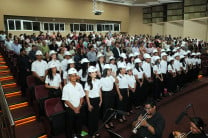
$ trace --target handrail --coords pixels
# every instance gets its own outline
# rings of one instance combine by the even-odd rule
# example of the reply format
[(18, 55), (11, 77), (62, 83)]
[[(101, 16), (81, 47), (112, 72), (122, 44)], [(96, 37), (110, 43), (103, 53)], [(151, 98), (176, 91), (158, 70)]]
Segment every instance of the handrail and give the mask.
[(7, 102), (6, 99), (6, 97), (5, 97), (1, 83), (0, 81), (0, 103), (2, 114), (0, 120), (0, 127), (1, 131), (0, 129), (3, 138), (15, 138), (15, 123), (14, 121)]

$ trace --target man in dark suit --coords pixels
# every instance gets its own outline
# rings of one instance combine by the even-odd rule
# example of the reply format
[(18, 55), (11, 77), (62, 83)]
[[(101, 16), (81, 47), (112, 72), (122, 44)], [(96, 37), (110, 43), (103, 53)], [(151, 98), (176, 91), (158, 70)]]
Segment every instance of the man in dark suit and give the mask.
[(120, 56), (120, 43), (119, 42), (115, 42), (115, 46), (112, 51), (114, 55), (114, 56), (117, 60)]

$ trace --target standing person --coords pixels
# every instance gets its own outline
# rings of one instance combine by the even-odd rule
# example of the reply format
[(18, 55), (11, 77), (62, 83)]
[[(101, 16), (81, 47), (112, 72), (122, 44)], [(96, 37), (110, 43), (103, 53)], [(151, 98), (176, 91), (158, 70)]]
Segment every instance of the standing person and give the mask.
[(42, 53), (39, 49), (36, 53), (36, 61), (33, 62), (31, 68), (32, 73), (36, 80), (36, 84), (39, 85), (44, 84), (45, 80), (45, 77), (47, 73), (48, 66), (46, 62), (47, 61), (42, 60)]
[(107, 45), (105, 54), (106, 62), (107, 63), (111, 62), (110, 61), (110, 59), (109, 59), (112, 55), (113, 57), (113, 52), (111, 50), (109, 45), (108, 47)]
[[(125, 75), (126, 71), (126, 65), (122, 64), (119, 64), (118, 67), (117, 76), (118, 82), (116, 86), (117, 96), (117, 109), (120, 110), (125, 111), (126, 113), (127, 109), (127, 104), (128, 94), (129, 96), (128, 91), (128, 83), (129, 85), (127, 78), (126, 73)], [(126, 118), (123, 114), (123, 116), (118, 116), (119, 122), (122, 123), (126, 120)]]
[[(105, 122), (109, 117), (112, 113), (109, 109), (114, 108), (115, 100), (115, 91), (113, 90), (116, 79), (115, 78), (115, 74), (112, 73), (112, 69), (110, 65), (109, 64), (105, 64), (103, 73), (101, 79), (100, 79), (102, 91), (102, 98), (103, 102), (102, 106), (103, 112), (103, 121)], [(107, 128), (107, 129), (111, 127), (113, 127), (113, 123), (110, 121), (105, 124), (105, 128)]]
[(167, 96), (166, 95), (168, 91), (167, 90), (167, 69), (168, 71), (167, 67), (168, 69), (167, 60), (167, 55), (164, 51), (162, 54), (161, 52), (161, 57), (160, 66), (163, 79), (164, 92), (162, 94), (163, 96)]
[(117, 40), (115, 43), (115, 46), (112, 51), (115, 58), (118, 59), (119, 58), (121, 53), (120, 48), (120, 44)]
[(89, 63), (90, 62), (87, 58), (83, 58), (81, 61), (81, 68), (78, 73), (78, 74), (80, 78), (80, 82), (84, 88), (84, 86), (87, 80), (88, 75), (88, 71)]
[(156, 104), (153, 99), (148, 99), (144, 104), (144, 108), (146, 113), (147, 119), (145, 119), (142, 121), (144, 114), (140, 114), (137, 118), (136, 121), (133, 122), (133, 127), (135, 128), (137, 123), (140, 122), (141, 122), (141, 124), (136, 133), (137, 134), (132, 135), (131, 138), (162, 138), (163, 133), (165, 126), (165, 121), (161, 114), (158, 111), (157, 113)]
[(96, 63), (96, 67), (98, 71), (99, 72), (97, 72), (99, 77), (101, 77), (102, 74), (104, 69), (105, 61), (104, 55), (100, 53), (99, 55), (98, 53), (97, 59), (98, 57), (97, 65)]
[(93, 46), (91, 46), (90, 45), (89, 50), (87, 54), (87, 57), (89, 60), (91, 64), (91, 65), (95, 65), (97, 60), (96, 54), (95, 50)]
[(128, 103), (127, 108), (128, 114), (131, 113), (133, 113), (133, 109), (132, 111), (133, 105), (135, 105), (136, 101), (136, 93), (135, 95), (136, 91), (136, 80), (134, 75), (133, 74), (132, 70), (132, 66), (127, 66), (126, 70), (127, 72), (128, 90), (129, 88)]
[(127, 66), (129, 66), (133, 69), (135, 66), (134, 61), (135, 59), (134, 54), (130, 53), (129, 56)]
[(61, 82), (61, 78), (59, 73), (57, 73), (57, 69), (55, 64), (54, 63), (50, 63), (52, 64), (49, 64), (48, 74), (47, 74), (45, 82), (45, 87), (49, 89), (49, 97), (61, 97), (61, 96), (62, 92), (61, 94), (62, 87)]
[(182, 78), (182, 64), (180, 62), (180, 55), (177, 53), (175, 53), (174, 56), (175, 57), (174, 66), (175, 67), (177, 76), (176, 77), (176, 81), (178, 89), (179, 92), (181, 88)]
[(176, 81), (176, 76), (177, 76), (175, 67), (174, 66), (174, 58), (170, 57), (169, 59), (168, 68), (167, 79), (168, 81), (167, 82), (168, 92), (173, 93), (177, 92), (176, 91), (177, 86)]
[(115, 62), (115, 58), (112, 56), (109, 58), (110, 62), (111, 63), (109, 63), (112, 69), (112, 73), (115, 74), (116, 74), (117, 70), (117, 67)]
[(64, 101), (66, 109), (66, 132), (67, 138), (74, 138), (75, 135), (79, 137), (82, 137), (80, 136), (81, 132), (81, 109), (84, 99), (85, 94), (83, 88), (81, 84), (77, 82), (77, 73), (76, 69), (72, 68), (68, 71), (69, 83), (66, 84), (63, 89), (62, 100)]
[(66, 71), (68, 63), (69, 62), (67, 61), (71, 59), (71, 55), (69, 51), (65, 51), (64, 56), (64, 58), (61, 63), (61, 69), (64, 71)]
[(133, 73), (135, 77), (137, 83), (136, 87), (137, 85), (136, 90), (136, 96), (135, 94), (136, 100), (136, 108), (139, 108), (139, 106), (143, 105), (143, 104), (147, 97), (147, 93), (145, 91), (143, 83), (144, 85), (144, 72), (142, 66), (142, 61), (138, 58), (134, 60), (135, 64), (135, 68), (133, 69)]
[(63, 76), (64, 84), (65, 86), (68, 82), (68, 70), (71, 68), (75, 68), (75, 64), (73, 63), (75, 63), (73, 59), (69, 59), (71, 60), (68, 60), (68, 63), (66, 71), (63, 72)]
[(50, 62), (49, 60), (48, 65), (50, 65), (52, 63), (56, 65), (57, 70), (61, 75), (62, 69), (61, 68), (61, 64), (59, 60), (57, 59), (57, 55), (56, 54), (58, 53), (53, 50), (52, 49), (49, 53), (50, 57)]
[(100, 134), (95, 132), (98, 130), (99, 114), (99, 108), (101, 107), (102, 101), (101, 85), (100, 80), (96, 79), (97, 75), (97, 70), (94, 66), (90, 66), (88, 69), (88, 76), (87, 81), (85, 85), (86, 99), (88, 106), (88, 123), (89, 135), (93, 138), (100, 136)]

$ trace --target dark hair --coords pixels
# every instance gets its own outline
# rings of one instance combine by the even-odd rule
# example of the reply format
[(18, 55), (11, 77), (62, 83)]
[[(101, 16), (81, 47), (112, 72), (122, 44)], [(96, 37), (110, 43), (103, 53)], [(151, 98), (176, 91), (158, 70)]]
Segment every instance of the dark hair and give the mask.
[(153, 107), (156, 106), (156, 103), (154, 99), (150, 98), (148, 98), (144, 103), (144, 105), (150, 104), (152, 108)]
[(103, 72), (102, 77), (104, 77), (104, 79), (107, 75), (107, 73), (108, 69), (104, 69)]
[(89, 73), (87, 78), (87, 82), (90, 87), (90, 90), (94, 89), (93, 88), (92, 79), (90, 75), (89, 74), (91, 73)]
[(82, 65), (81, 63), (82, 75), (83, 79), (87, 74), (87, 72), (88, 66), (87, 68), (88, 63), (83, 63)]
[(102, 75), (103, 70), (101, 66), (101, 64), (99, 60), (97, 61), (99, 66), (100, 72)]
[(53, 80), (52, 68), (51, 70), (51, 67), (48, 71), (48, 78), (51, 80)]
[(122, 69), (123, 68), (118, 68), (117, 72), (115, 73), (118, 75)]
[(203, 120), (199, 117), (193, 117), (190, 119), (191, 121), (192, 122), (203, 132), (204, 127), (205, 129), (205, 124)]
[[(136, 62), (135, 67), (139, 73), (140, 72), (143, 71), (143, 70), (139, 65), (139, 63), (137, 63)], [(142, 71), (140, 71), (140, 70), (141, 70)]]
[(25, 48), (21, 48), (20, 51), (21, 52), (25, 50)]

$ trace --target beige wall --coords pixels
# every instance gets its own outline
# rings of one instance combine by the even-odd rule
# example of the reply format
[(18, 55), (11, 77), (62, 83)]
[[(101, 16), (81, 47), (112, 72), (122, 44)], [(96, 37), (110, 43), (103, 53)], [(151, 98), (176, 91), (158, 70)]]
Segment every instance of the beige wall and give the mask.
[(159, 34), (160, 35), (164, 35), (164, 23), (153, 23), (152, 26), (152, 34), (153, 36)]
[(164, 25), (164, 35), (171, 35), (173, 37), (178, 37), (183, 36), (183, 21), (179, 21), (177, 22), (166, 22)]
[(62, 18), (85, 19), (99, 20), (108, 21), (121, 21), (121, 31), (124, 32), (128, 32), (129, 18), (129, 7), (109, 4), (105, 4), (103, 3), (102, 5), (104, 12), (102, 15), (98, 16), (94, 15), (92, 11), (93, 3), (92, 5), (92, 0), (1, 0), (0, 9), (0, 30), (4, 29), (3, 20), (3, 15), (7, 15), (26, 16), (49, 17)]
[(130, 7), (130, 15), (129, 24), (129, 28), (128, 30), (129, 34), (133, 35), (136, 34), (150, 34), (151, 32), (151, 24), (143, 24), (143, 12), (142, 7)]

